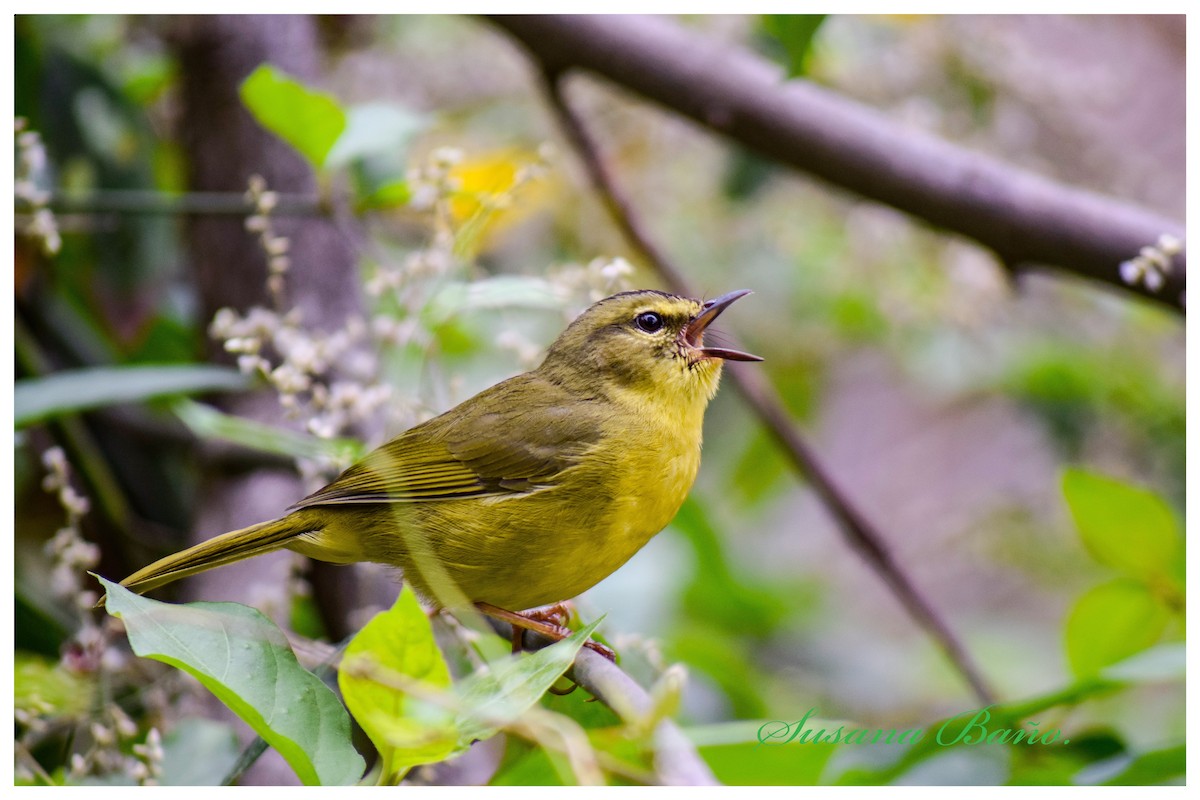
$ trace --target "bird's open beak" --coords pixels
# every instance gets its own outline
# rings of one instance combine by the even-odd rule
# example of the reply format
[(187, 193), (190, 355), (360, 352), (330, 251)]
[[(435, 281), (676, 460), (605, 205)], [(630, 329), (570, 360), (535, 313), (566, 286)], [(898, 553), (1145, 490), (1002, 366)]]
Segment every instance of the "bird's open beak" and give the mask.
[(751, 293), (751, 290), (736, 290), (704, 303), (702, 310), (688, 323), (683, 332), (685, 341), (700, 357), (740, 361), (763, 361), (761, 357), (739, 351), (724, 348), (703, 346), (703, 334), (707, 327), (729, 306), (738, 299)]

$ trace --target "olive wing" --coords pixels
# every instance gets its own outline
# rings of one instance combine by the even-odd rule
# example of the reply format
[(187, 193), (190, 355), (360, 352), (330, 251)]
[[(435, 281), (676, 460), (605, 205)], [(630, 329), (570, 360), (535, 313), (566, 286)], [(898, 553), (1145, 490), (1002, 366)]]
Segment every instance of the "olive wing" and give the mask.
[(325, 487), (296, 504), (295, 508), (337, 504), (433, 501), (521, 493), (553, 485), (558, 475), (578, 462), (581, 456), (600, 440), (601, 429), (593, 402), (573, 400), (566, 392), (552, 384), (541, 385), (526, 374), (491, 388), (446, 414), (415, 427), (369, 454)]

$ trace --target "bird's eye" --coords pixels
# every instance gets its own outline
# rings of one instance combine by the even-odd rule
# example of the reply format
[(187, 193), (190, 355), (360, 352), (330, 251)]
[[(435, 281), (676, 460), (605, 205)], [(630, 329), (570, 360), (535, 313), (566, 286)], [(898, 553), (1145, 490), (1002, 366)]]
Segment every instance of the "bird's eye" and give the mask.
[(636, 326), (641, 330), (650, 333), (656, 332), (662, 328), (664, 323), (662, 317), (658, 314), (654, 312), (644, 312), (637, 315), (634, 321)]

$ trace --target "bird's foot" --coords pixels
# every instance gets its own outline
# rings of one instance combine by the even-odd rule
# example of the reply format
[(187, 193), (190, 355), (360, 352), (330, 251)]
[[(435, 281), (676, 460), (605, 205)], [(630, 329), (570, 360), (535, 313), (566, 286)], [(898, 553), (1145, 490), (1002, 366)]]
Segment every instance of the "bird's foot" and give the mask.
[[(566, 638), (574, 633), (565, 624), (569, 617), (569, 611), (563, 603), (543, 609), (519, 613), (506, 610), (485, 602), (476, 602), (476, 607), (483, 613), (496, 619), (509, 623), (512, 628), (512, 640), (513, 652), (517, 652), (524, 647), (524, 631), (528, 630), (533, 631), (558, 641)], [(614, 650), (604, 645), (589, 639), (583, 645), (615, 663), (616, 657)]]
[(522, 616), (532, 620), (550, 623), (562, 628), (568, 627), (572, 609), (568, 600), (550, 606), (521, 612)]

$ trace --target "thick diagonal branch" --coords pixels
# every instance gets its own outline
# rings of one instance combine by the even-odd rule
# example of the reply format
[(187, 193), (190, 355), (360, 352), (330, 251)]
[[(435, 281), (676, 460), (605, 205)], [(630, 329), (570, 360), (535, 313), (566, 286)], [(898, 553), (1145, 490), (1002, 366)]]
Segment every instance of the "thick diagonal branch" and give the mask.
[(1184, 240), (1183, 224), (1107, 197), (1070, 187), (897, 124), (878, 112), (804, 81), (783, 81), (780, 71), (767, 61), (741, 49), (715, 44), (661, 17), (544, 15), (489, 17), (490, 21), (515, 36), (551, 73), (577, 69), (594, 73), (694, 120), (760, 154), (871, 199), (886, 203), (947, 231), (962, 234), (993, 250), (1007, 266), (1044, 265), (1107, 283), (1183, 310), (1186, 255), (1178, 253), (1161, 289), (1152, 292), (1143, 283), (1125, 284), (1119, 265), (1165, 234)]
[[(797, 470), (807, 478), (849, 542), (881, 577), (916, 622), (932, 636), (981, 701), (992, 703), (992, 694), (969, 655), (894, 559), (883, 537), (833, 481), (793, 425), (781, 401), (760, 372), (731, 369), (732, 377), (743, 396), (789, 457)], [(631, 205), (612, 177), (586, 127), (563, 96), (562, 75), (548, 71), (543, 74), (549, 100), (567, 137), (583, 162), (591, 180), (614, 220), (632, 245), (674, 291), (687, 296), (696, 296), (682, 272), (649, 236)]]

